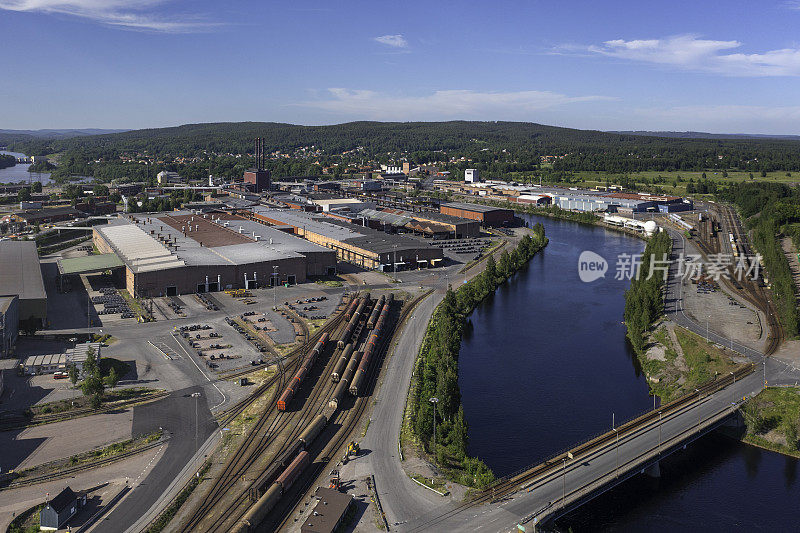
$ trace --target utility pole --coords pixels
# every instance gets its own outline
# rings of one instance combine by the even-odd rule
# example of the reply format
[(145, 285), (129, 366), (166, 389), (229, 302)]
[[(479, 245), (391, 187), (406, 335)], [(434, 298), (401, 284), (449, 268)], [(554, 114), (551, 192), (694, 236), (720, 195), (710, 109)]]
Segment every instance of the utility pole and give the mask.
[(439, 401), (437, 397), (433, 397), (428, 400), (433, 404), (434, 413), (433, 418), (433, 440), (434, 444), (433, 448), (434, 458), (436, 458), (436, 405)]
[(277, 293), (278, 275), (278, 266), (276, 265), (277, 266), (273, 266), (273, 286), (274, 306), (278, 305), (277, 304), (277, 298), (276, 291)]

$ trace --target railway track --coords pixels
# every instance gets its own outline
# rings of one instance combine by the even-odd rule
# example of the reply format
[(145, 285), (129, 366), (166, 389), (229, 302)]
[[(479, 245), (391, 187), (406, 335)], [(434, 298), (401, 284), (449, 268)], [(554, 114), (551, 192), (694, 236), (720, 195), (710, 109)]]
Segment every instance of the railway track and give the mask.
[(145, 452), (163, 445), (169, 441), (170, 436), (164, 436), (163, 438), (148, 444), (143, 445), (138, 448), (115, 455), (75, 466), (66, 468), (47, 474), (31, 477), (20, 478), (12, 481), (9, 485), (0, 487), (0, 490), (11, 490), (26, 486), (42, 483), (65, 477), (73, 477), (75, 474), (111, 464)]
[[(768, 332), (767, 345), (765, 349), (765, 355), (771, 355), (779, 348), (784, 336), (782, 327), (777, 317), (777, 312), (765, 288), (755, 281), (745, 276), (740, 283), (741, 287), (740, 293), (744, 298), (764, 313), (767, 322)], [(720, 205), (718, 209), (725, 226), (733, 234), (735, 239), (742, 246), (742, 253), (746, 258), (754, 255), (748, 242), (747, 235), (732, 208), (726, 205)], [(731, 289), (736, 289), (730, 281), (726, 280)], [(730, 280), (734, 279), (732, 266)]]
[(609, 432), (589, 440), (567, 451), (559, 453), (532, 467), (497, 480), (492, 486), (477, 494), (470, 500), (434, 517), (410, 530), (413, 532), (426, 530), (468, 508), (489, 502), (494, 502), (517, 491), (522, 485), (533, 483), (557, 472), (568, 453), (572, 454), (570, 461), (576, 461), (587, 454), (612, 443), (615, 439), (624, 437), (658, 420), (660, 416), (668, 416), (690, 407), (698, 400), (711, 394), (754, 372), (755, 364), (748, 364), (740, 368), (735, 372), (700, 386), (697, 391), (690, 393), (619, 426), (616, 431)]
[[(216, 518), (210, 516), (211, 512), (246, 473), (250, 470), (253, 463), (273, 445), (275, 439), (293, 418), (292, 413), (274, 411), (273, 407), (289, 376), (299, 365), (303, 354), (310, 349), (325, 332), (331, 334), (341, 325), (344, 315), (343, 309), (310, 338), (288, 356), (286, 364), (280, 364), (280, 371), (258, 389), (249, 397), (227, 411), (222, 418), (227, 423), (234, 418), (274, 385), (278, 385), (268, 401), (265, 413), (258, 419), (246, 438), (228, 461), (224, 469), (202, 503), (190, 516), (182, 528), (183, 531), (216, 531), (231, 515), (238, 515), (235, 508), (237, 503), (241, 503), (241, 497), (225, 507), (224, 512), (216, 514)], [(305, 412), (312, 403), (307, 400), (301, 412)], [(242, 492), (246, 494), (255, 480)], [(316, 386), (311, 395), (315, 394)]]
[(377, 381), (384, 368), (383, 364), (389, 352), (390, 346), (407, 319), (419, 303), (434, 291), (431, 289), (405, 303), (398, 314), (390, 335), (384, 335), (378, 353), (379, 357), (369, 369), (366, 382), (367, 386), (365, 391), (354, 399), (352, 406), (347, 410), (340, 409), (331, 423), (340, 427), (328, 443), (326, 443), (316, 457), (309, 472), (304, 476), (305, 482), (298, 483), (294, 498), (284, 498), (281, 507), (272, 512), (279, 515), (272, 525), (276, 532), (288, 525), (294, 509), (302, 496), (312, 489), (317, 480), (335, 461), (338, 454), (347, 444), (353, 434), (358, 428), (365, 412), (372, 398)]

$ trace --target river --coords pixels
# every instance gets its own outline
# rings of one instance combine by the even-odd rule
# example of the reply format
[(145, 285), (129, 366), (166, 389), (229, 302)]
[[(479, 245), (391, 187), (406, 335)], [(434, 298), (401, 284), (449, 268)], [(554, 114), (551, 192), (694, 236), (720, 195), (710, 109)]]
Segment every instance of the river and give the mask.
[[(50, 182), (50, 173), (34, 173), (30, 176), (28, 172), (29, 164), (18, 164), (14, 166), (0, 169), (0, 183), (14, 183), (23, 182), (27, 183), (29, 180), (34, 181), (41, 181), (43, 185)], [(0, 154), (5, 154), (12, 155), (18, 158), (22, 157), (26, 157), (25, 154), (10, 151), (0, 150)]]
[[(543, 222), (550, 244), (495, 294), (480, 305), (470, 317), (470, 327), (462, 343), (459, 364), (459, 378), (465, 415), (469, 425), (469, 454), (482, 458), (498, 477), (515, 472), (611, 428), (612, 417), (621, 422), (653, 407), (653, 401), (634, 355), (625, 338), (623, 319), (624, 293), (630, 281), (614, 279), (618, 254), (638, 254), (645, 244), (639, 239), (605, 229), (541, 217), (527, 217), (530, 223)], [(797, 530), (795, 518), (800, 492), (796, 479), (797, 461), (744, 445), (718, 435), (710, 435), (664, 461), (659, 481), (639, 476), (559, 520), (558, 529), (578, 531), (691, 531), (701, 524), (714, 530), (738, 529)], [(610, 262), (605, 278), (589, 283), (580, 282), (577, 269), (578, 257), (583, 250), (596, 251)]]

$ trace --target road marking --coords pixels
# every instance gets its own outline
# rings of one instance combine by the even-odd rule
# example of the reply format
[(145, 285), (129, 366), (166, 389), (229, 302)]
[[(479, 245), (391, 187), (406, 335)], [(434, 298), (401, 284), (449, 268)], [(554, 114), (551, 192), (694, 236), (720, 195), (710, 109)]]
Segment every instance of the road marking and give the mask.
[(151, 466), (155, 460), (159, 457), (164, 445), (159, 446), (156, 453), (147, 464), (139, 474), (133, 481), (132, 485), (137, 483)]
[(195, 366), (198, 370), (217, 391), (222, 397), (222, 400), (217, 404), (209, 408), (210, 411), (218, 407), (227, 401), (227, 399), (225, 395), (206, 373), (205, 373), (185, 348), (175, 336), (174, 332), (172, 335), (178, 345), (186, 354), (189, 359)]

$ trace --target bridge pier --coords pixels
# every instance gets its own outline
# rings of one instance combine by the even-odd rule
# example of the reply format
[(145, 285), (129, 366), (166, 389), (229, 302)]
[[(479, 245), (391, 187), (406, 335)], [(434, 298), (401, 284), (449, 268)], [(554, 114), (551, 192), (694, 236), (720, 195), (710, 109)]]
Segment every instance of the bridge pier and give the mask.
[(660, 467), (660, 463), (656, 462), (643, 470), (644, 474), (652, 478), (661, 478)]

